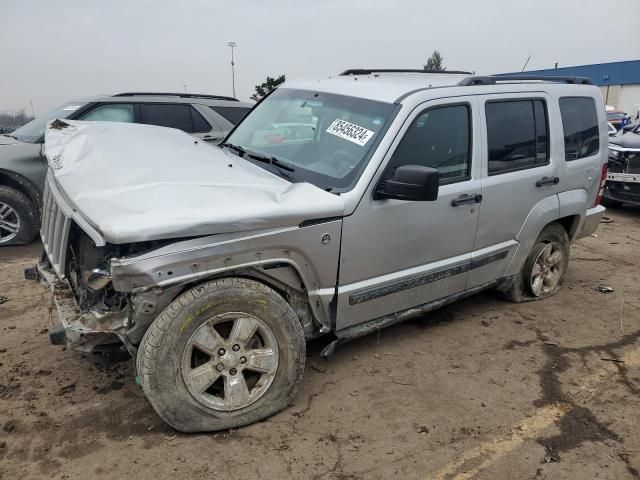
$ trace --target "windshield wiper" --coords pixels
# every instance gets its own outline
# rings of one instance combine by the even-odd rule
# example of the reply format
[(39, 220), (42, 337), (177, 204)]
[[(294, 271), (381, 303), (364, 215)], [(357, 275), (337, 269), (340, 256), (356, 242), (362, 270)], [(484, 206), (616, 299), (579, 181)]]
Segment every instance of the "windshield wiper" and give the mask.
[(236, 152), (242, 157), (246, 154), (246, 151), (241, 147), (230, 143), (226, 143), (222, 145)]
[(229, 143), (225, 143), (223, 146), (227, 147), (232, 150), (238, 153), (240, 157), (244, 158), (245, 156), (254, 160), (261, 162), (266, 163), (277, 168), (284, 177), (291, 179), (290, 175), (283, 172), (294, 172), (296, 169), (283, 162), (274, 156), (270, 156), (247, 152), (243, 147)]
[(253, 153), (247, 153), (248, 157), (258, 161), (268, 163), (280, 169), (290, 172), (294, 172), (296, 169), (278, 159), (277, 157), (273, 156), (262, 155)]
[(13, 139), (18, 140), (18, 138), (16, 136), (8, 134), (2, 134), (2, 135)]

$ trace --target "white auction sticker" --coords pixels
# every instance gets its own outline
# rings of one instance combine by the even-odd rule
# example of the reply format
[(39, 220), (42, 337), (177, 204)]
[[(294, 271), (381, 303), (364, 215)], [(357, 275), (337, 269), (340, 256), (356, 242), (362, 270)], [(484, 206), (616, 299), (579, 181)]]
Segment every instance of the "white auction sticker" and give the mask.
[(364, 146), (373, 135), (375, 132), (362, 127), (340, 119), (336, 119), (332, 123), (326, 131), (326, 132), (352, 142), (358, 144), (356, 145)]

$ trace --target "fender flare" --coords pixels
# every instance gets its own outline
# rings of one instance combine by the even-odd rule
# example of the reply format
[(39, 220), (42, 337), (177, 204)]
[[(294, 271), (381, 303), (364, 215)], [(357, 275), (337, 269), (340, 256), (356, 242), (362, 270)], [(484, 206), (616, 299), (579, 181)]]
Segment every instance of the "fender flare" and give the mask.
[[(34, 205), (37, 210), (38, 218), (40, 218), (42, 201), (42, 194), (35, 184), (25, 177), (12, 171), (0, 168), (0, 185), (3, 184), (20, 190), (27, 195)], [(11, 180), (8, 182), (3, 181), (3, 178), (7, 178)]]
[(518, 244), (517, 250), (513, 256), (505, 274), (507, 277), (519, 274), (523, 264), (527, 257), (536, 240), (546, 225), (560, 218), (560, 203), (557, 195), (552, 195), (542, 199), (532, 207), (516, 237)]

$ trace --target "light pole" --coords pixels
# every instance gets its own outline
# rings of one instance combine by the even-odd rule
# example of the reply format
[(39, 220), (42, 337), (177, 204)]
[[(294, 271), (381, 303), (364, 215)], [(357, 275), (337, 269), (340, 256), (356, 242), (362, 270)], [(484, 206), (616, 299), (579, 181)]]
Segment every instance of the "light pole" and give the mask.
[(237, 96), (236, 95), (235, 90), (235, 84), (234, 55), (234, 47), (238, 46), (237, 45), (236, 42), (230, 41), (227, 45), (232, 48), (231, 49), (231, 61), (232, 77), (232, 81), (233, 97)]
[(187, 85), (185, 84), (183, 84), (184, 93), (186, 94), (187, 92)]

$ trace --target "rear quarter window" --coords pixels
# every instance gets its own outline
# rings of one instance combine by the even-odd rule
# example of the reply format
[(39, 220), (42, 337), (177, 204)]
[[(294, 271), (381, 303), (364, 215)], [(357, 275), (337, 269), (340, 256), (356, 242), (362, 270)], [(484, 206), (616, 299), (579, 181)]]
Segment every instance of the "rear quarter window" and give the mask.
[(559, 100), (564, 135), (565, 155), (565, 161), (571, 161), (595, 155), (599, 152), (599, 132), (596, 105), (594, 99), (590, 97), (564, 97)]
[(249, 111), (251, 109), (247, 107), (238, 107), (216, 106), (210, 106), (210, 108), (219, 114), (234, 125), (240, 122)]

